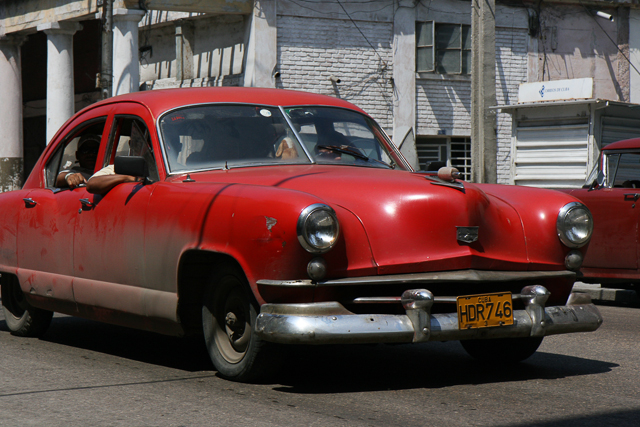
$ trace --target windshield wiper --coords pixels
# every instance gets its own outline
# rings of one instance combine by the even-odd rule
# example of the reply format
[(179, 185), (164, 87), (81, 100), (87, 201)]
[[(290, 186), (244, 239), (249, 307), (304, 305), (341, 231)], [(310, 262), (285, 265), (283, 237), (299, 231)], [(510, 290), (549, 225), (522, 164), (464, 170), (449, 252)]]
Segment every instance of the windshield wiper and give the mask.
[(319, 145), (315, 148), (319, 149), (323, 149), (338, 152), (349, 155), (367, 162), (372, 161), (383, 165), (390, 168), (394, 167), (382, 161), (376, 159), (370, 158), (359, 151), (355, 148), (352, 148), (348, 146), (324, 145)]

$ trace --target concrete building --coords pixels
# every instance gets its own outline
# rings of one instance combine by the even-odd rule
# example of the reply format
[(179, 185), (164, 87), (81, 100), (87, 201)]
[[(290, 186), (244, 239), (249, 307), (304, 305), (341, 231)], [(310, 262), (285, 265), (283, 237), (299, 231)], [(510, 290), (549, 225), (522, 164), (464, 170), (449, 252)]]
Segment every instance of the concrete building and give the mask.
[[(360, 105), (382, 125), (413, 164), (424, 169), (432, 162), (446, 162), (460, 168), (469, 180), (544, 186), (579, 185), (590, 170), (603, 143), (640, 132), (640, 109), (629, 108), (640, 100), (640, 14), (633, 1), (576, 0), (483, 2), (483, 9), (468, 0), (395, 1), (214, 0), (5, 0), (0, 3), (0, 191), (18, 188), (57, 128), (77, 110), (103, 97), (133, 91), (177, 87), (230, 85), (271, 87), (304, 90), (340, 97)], [(589, 78), (581, 93), (555, 88), (556, 99), (528, 99), (520, 84), (543, 84), (547, 82), (583, 82)]]

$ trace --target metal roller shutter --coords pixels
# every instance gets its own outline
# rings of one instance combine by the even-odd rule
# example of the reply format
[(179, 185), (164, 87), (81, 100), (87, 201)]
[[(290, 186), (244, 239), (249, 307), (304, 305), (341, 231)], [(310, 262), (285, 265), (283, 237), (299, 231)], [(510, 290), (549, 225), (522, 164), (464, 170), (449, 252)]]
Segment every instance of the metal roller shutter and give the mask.
[(519, 185), (553, 188), (579, 187), (583, 185), (587, 173), (589, 134), (589, 127), (588, 118), (583, 121), (576, 122), (569, 124), (558, 124), (554, 125), (553, 121), (546, 121), (545, 125), (528, 126), (526, 121), (519, 122), (515, 134), (515, 146), (513, 158), (513, 168), (514, 184)]
[(640, 137), (640, 120), (636, 119), (628, 118), (602, 116), (601, 148), (611, 143), (622, 140)]

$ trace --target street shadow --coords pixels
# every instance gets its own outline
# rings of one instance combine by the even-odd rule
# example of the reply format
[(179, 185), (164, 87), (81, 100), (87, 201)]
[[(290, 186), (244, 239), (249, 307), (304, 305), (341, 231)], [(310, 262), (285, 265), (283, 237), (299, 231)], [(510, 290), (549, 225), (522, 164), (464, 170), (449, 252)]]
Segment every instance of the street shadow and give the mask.
[(538, 352), (524, 362), (511, 365), (487, 365), (468, 356), (459, 342), (432, 342), (423, 344), (352, 346), (292, 347), (290, 353), (291, 362), (287, 364), (287, 372), (282, 372), (278, 380), (281, 385), (273, 388), (280, 392), (309, 394), (320, 393), (348, 393), (358, 391), (396, 390), (416, 388), (436, 389), (458, 385), (498, 383), (539, 379), (558, 379), (568, 377), (606, 373), (619, 366), (618, 364), (543, 352)]
[[(339, 393), (420, 388), (436, 389), (458, 385), (496, 383), (537, 379), (552, 379), (605, 373), (620, 365), (594, 360), (543, 352), (538, 352), (520, 364), (496, 366), (486, 365), (469, 357), (458, 342), (431, 342), (419, 344), (383, 345), (282, 346), (283, 368), (267, 383), (273, 390), (286, 393), (312, 394)], [(215, 371), (207, 353), (202, 336), (182, 338), (162, 335), (68, 316), (56, 315), (50, 327), (41, 339), (48, 342), (77, 348), (188, 372)], [(6, 324), (2, 318), (0, 329), (7, 331)]]
[(495, 427), (601, 427), (605, 426), (616, 427), (638, 427), (640, 416), (640, 409), (632, 409), (630, 410), (624, 410), (605, 412), (597, 414), (591, 414), (582, 416), (561, 418), (556, 420), (534, 422), (530, 421), (517, 423), (496, 425)]
[[(40, 339), (48, 342), (96, 352), (137, 361), (189, 372), (208, 371), (215, 371), (209, 358), (202, 336), (180, 337), (167, 336), (160, 334), (107, 324), (89, 320), (56, 314), (48, 330)], [(3, 318), (0, 322), (0, 330), (9, 331)]]

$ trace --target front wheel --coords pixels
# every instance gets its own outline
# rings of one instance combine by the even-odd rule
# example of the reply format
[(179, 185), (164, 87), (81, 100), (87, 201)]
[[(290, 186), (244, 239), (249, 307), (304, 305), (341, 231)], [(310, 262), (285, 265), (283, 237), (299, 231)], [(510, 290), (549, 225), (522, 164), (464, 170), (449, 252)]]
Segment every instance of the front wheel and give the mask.
[(43, 335), (48, 328), (52, 320), (53, 312), (32, 307), (26, 300), (22, 291), (16, 279), (12, 280), (2, 280), (1, 290), (2, 304), (6, 325), (13, 335), (25, 337), (38, 337)]
[(279, 365), (279, 361), (275, 352), (275, 345), (263, 341), (256, 336), (254, 329), (257, 313), (250, 294), (248, 284), (242, 272), (235, 268), (223, 267), (216, 274), (205, 294), (205, 299), (202, 310), (203, 329), (207, 348), (212, 361), (221, 376), (228, 379), (238, 381), (253, 381), (265, 378), (276, 370)]
[(505, 363), (516, 363), (526, 359), (534, 354), (540, 345), (543, 339), (542, 337), (523, 337), (521, 338), (507, 338), (495, 339), (473, 340), (466, 340), (460, 341), (463, 347), (469, 355), (480, 361), (498, 364)]

